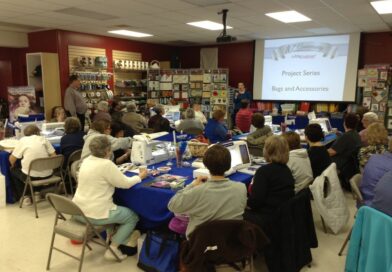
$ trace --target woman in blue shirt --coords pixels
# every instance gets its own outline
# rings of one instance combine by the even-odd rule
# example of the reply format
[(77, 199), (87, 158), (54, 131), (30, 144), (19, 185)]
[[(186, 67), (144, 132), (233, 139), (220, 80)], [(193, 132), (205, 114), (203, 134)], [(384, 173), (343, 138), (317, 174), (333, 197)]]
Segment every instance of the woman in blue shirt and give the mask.
[(222, 142), (228, 140), (231, 136), (227, 128), (224, 123), (225, 112), (223, 110), (219, 109), (214, 111), (211, 119), (209, 119), (207, 124), (205, 128), (205, 135), (208, 139), (210, 143)]

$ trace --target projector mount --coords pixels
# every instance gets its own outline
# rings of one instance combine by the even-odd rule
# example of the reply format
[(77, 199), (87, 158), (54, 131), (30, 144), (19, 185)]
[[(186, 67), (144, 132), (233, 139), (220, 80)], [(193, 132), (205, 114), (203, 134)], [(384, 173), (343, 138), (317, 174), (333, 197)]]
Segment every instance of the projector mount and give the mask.
[(223, 30), (219, 36), (217, 37), (216, 41), (219, 43), (229, 42), (236, 41), (236, 37), (235, 37), (228, 35), (227, 34), (227, 14), (229, 10), (227, 9), (223, 9), (222, 11), (218, 12), (218, 15), (222, 15), (222, 20)]

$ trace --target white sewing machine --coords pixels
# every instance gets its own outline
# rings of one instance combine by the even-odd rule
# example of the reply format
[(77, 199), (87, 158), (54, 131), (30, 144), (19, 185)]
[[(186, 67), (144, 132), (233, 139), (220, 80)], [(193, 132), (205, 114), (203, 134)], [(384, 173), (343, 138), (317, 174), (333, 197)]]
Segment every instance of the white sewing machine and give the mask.
[(171, 142), (167, 142), (154, 140), (155, 139), (168, 134), (167, 132), (160, 132), (158, 133), (147, 134), (135, 135), (133, 138), (131, 157), (132, 163), (142, 165), (149, 165), (164, 161), (170, 159), (175, 158), (175, 151), (174, 147)]
[[(221, 143), (221, 145), (225, 146), (229, 151), (231, 155), (231, 168), (225, 172), (225, 176), (228, 176), (242, 169), (251, 167), (251, 160), (247, 144), (245, 141), (235, 141), (231, 142)], [(193, 177), (195, 178), (199, 176), (205, 176), (210, 177), (210, 174), (207, 168), (202, 164), (192, 164), (192, 167), (202, 167), (193, 171)]]

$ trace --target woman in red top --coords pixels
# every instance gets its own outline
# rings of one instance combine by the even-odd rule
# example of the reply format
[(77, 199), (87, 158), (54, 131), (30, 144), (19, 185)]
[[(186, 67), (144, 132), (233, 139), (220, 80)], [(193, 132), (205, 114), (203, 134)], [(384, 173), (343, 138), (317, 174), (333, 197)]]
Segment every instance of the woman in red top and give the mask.
[(236, 117), (236, 125), (242, 132), (247, 133), (249, 132), (251, 124), (252, 117), (253, 113), (252, 112), (249, 108), (249, 100), (241, 100), (241, 109), (237, 112)]

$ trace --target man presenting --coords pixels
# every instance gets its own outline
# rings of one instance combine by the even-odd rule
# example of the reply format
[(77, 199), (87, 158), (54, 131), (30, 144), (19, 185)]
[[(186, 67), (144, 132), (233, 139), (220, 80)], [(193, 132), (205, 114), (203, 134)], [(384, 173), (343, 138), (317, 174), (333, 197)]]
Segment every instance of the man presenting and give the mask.
[(234, 112), (232, 116), (233, 124), (235, 125), (236, 120), (235, 119), (237, 112), (240, 110), (241, 106), (241, 102), (242, 100), (246, 100), (250, 102), (252, 101), (252, 96), (250, 92), (246, 91), (246, 89), (244, 83), (240, 82), (238, 84), (238, 91), (235, 92), (234, 103)]
[(69, 79), (69, 86), (66, 90), (65, 96), (64, 99), (64, 107), (66, 111), (67, 116), (72, 116), (76, 117), (80, 120), (81, 126), (81, 130), (84, 131), (85, 119), (85, 114), (87, 110), (87, 106), (82, 96), (78, 90), (80, 87), (80, 82), (77, 76), (75, 75), (71, 75)]

